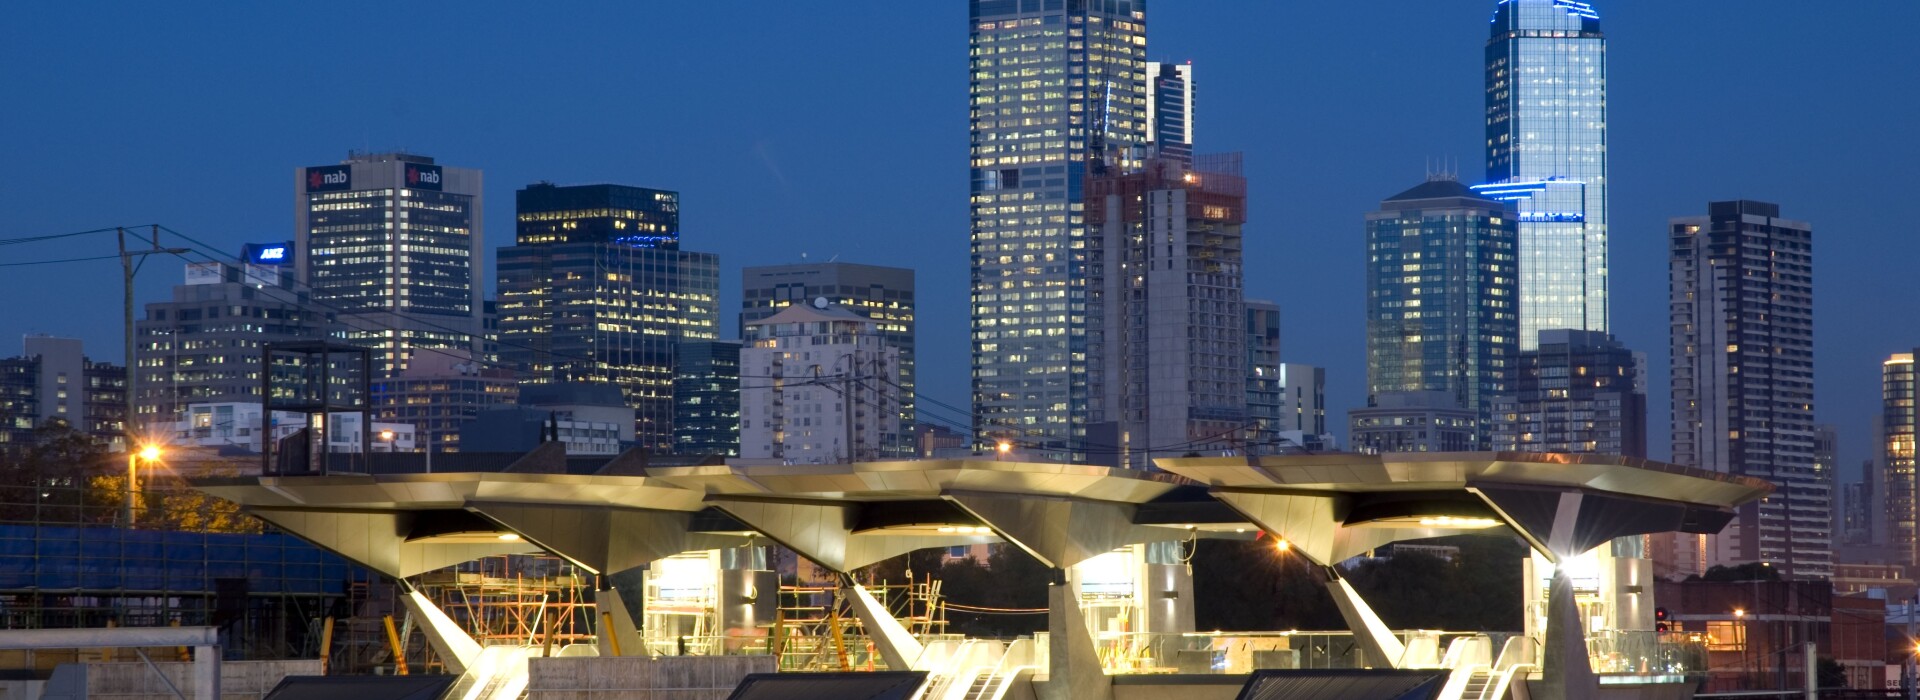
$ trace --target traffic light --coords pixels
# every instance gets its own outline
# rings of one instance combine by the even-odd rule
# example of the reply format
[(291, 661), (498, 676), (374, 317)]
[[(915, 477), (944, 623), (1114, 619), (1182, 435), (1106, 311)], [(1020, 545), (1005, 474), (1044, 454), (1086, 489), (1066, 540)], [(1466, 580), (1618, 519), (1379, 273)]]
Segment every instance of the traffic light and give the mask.
[(1666, 632), (1670, 629), (1668, 623), (1669, 617), (1669, 613), (1667, 609), (1663, 607), (1656, 607), (1654, 614), (1656, 622), (1656, 632)]

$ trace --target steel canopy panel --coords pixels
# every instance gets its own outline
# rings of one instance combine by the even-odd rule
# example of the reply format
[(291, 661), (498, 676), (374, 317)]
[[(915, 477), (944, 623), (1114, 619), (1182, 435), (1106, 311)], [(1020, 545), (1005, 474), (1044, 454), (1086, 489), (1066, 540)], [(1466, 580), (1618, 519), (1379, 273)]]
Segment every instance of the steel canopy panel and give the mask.
[(886, 672), (791, 673), (750, 673), (731, 694), (728, 700), (909, 700), (927, 680), (927, 673), (918, 671)]
[(1263, 670), (1254, 672), (1236, 700), (1434, 700), (1443, 688), (1450, 672), (1446, 670)]
[(407, 676), (292, 676), (284, 678), (262, 700), (337, 700), (341, 698), (352, 698), (356, 700), (438, 700), (457, 681), (458, 675), (411, 675)]

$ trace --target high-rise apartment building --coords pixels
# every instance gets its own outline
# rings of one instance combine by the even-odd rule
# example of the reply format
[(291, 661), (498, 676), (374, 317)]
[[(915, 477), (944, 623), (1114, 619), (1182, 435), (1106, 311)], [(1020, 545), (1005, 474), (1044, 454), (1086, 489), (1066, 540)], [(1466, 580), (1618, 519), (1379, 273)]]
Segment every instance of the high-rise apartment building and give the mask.
[(1326, 383), (1325, 368), (1297, 363), (1282, 363), (1280, 367), (1281, 405), (1281, 419), (1276, 449), (1280, 452), (1317, 452), (1338, 450), (1337, 439), (1327, 430), (1325, 389)]
[(1146, 7), (1144, 0), (970, 0), (970, 164), (972, 389), (974, 432), (981, 442), (1014, 437), (1041, 459), (1083, 459), (1087, 408), (1087, 226), (1084, 220), (1085, 180), (1128, 165), (1119, 155), (1145, 143), (1147, 126)]
[(1647, 458), (1646, 431), (1645, 355), (1631, 350), (1604, 332), (1563, 329), (1542, 331), (1536, 349), (1519, 352), (1512, 393), (1493, 399), (1492, 449), (1503, 451), (1599, 454)]
[(33, 447), (38, 440), (37, 430), (58, 422), (86, 434), (111, 451), (121, 451), (125, 445), (126, 368), (88, 359), (84, 354), (81, 340), (43, 336), (26, 336), (22, 356), (0, 360), (0, 456)]
[(344, 339), (348, 327), (337, 322), (336, 314), (315, 303), (296, 279), (292, 243), (251, 244), (238, 266), (217, 262), (188, 263), (183, 284), (174, 287), (170, 300), (145, 304), (145, 317), (136, 324), (138, 409), (144, 418), (141, 422), (170, 426), (184, 419), (187, 405), (201, 403), (259, 403), (261, 387), (259, 376), (263, 344)]
[[(1753, 201), (1711, 202), (1708, 217), (1672, 219), (1670, 226), (1670, 287), (1674, 463), (1766, 480), (1779, 487), (1768, 499), (1741, 507), (1736, 521), (1718, 536), (1681, 543), (1679, 560), (1714, 564), (1765, 561), (1789, 574), (1823, 576), (1831, 574), (1831, 489), (1815, 465), (1812, 230), (1810, 224), (1780, 218), (1779, 205)], [(1702, 556), (1687, 556), (1685, 546), (1707, 546)]]
[(1252, 427), (1250, 444), (1256, 451), (1276, 443), (1278, 431), (1282, 429), (1281, 326), (1281, 311), (1277, 303), (1261, 300), (1246, 300), (1244, 304), (1246, 311), (1246, 392), (1247, 418)]
[(1590, 4), (1573, 0), (1499, 0), (1486, 47), (1486, 184), (1481, 193), (1515, 203), (1518, 215), (1520, 348), (1532, 350), (1541, 330), (1561, 328), (1608, 331), (1608, 197), (1606, 41), (1597, 14)]
[(674, 426), (676, 455), (704, 457), (732, 457), (740, 455), (740, 356), (743, 342), (737, 340), (683, 341), (677, 348), (675, 394), (676, 411)]
[(1919, 353), (1896, 353), (1882, 364), (1882, 409), (1877, 442), (1880, 476), (1884, 485), (1885, 519), (1880, 535), (1897, 554), (1900, 562), (1912, 566), (1920, 562), (1920, 485), (1916, 475), (1915, 445), (1916, 437), (1916, 383), (1915, 358)]
[(1458, 181), (1435, 176), (1428, 181), (1388, 199), (1366, 217), (1366, 312), (1369, 406), (1376, 395), (1392, 392), (1439, 392), (1452, 398), (1456, 407), (1474, 412), (1482, 429), (1490, 417), (1491, 399), (1509, 393), (1518, 342), (1516, 258), (1516, 225), (1512, 205), (1481, 196)]
[(868, 317), (876, 322), (876, 330), (889, 345), (900, 350), (900, 373), (888, 386), (897, 393), (902, 413), (901, 435), (910, 435), (917, 420), (916, 406), (915, 323), (915, 272), (909, 269), (832, 261), (744, 268), (742, 275), (742, 306), (739, 318), (740, 337), (746, 337), (746, 325), (769, 318), (789, 306), (811, 304), (823, 298), (839, 308)]
[(352, 153), (340, 164), (302, 168), (295, 172), (296, 259), (301, 273), (300, 281), (311, 290), (313, 300), (349, 326), (350, 341), (372, 348), (376, 376), (390, 376), (400, 371), (416, 349), (446, 349), (483, 353), (481, 296), (484, 278), (481, 171), (436, 164), (433, 158), (403, 153)]
[(900, 433), (897, 395), (881, 380), (898, 375), (899, 352), (878, 333), (877, 321), (829, 304), (792, 305), (770, 317), (749, 323), (740, 361), (740, 457), (747, 459), (773, 459), (799, 465), (899, 458), (912, 454), (911, 434)]
[(1193, 144), (1195, 83), (1192, 64), (1149, 62), (1147, 66), (1148, 93), (1147, 108), (1147, 139), (1152, 157), (1175, 161), (1189, 167), (1193, 164)]
[(1087, 460), (1144, 469), (1153, 458), (1245, 446), (1254, 432), (1247, 409), (1247, 319), (1244, 298), (1242, 227), (1246, 220), (1246, 185), (1235, 156), (1199, 159), (1205, 165), (1193, 170), (1174, 160), (1150, 159), (1142, 169), (1094, 179), (1087, 185), (1087, 377), (1089, 398)]
[(618, 385), (635, 411), (636, 446), (655, 454), (670, 454), (674, 448), (675, 348), (681, 341), (717, 339), (718, 255), (679, 250), (679, 196), (669, 191), (614, 185), (557, 186), (541, 182), (517, 192), (516, 244), (499, 249), (500, 354), (502, 362), (523, 372), (522, 382), (539, 384), (562, 382), (610, 383)]

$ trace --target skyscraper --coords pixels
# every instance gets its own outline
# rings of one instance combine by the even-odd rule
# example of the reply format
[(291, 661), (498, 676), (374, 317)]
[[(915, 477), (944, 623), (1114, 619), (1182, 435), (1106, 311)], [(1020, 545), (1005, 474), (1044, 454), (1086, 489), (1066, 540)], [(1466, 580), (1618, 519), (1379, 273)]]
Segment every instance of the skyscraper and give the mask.
[(482, 179), (480, 171), (437, 165), (433, 158), (403, 153), (355, 153), (339, 164), (298, 169), (295, 174), (296, 259), (315, 301), (338, 313), (352, 341), (372, 348), (374, 369), (378, 376), (391, 376), (401, 370), (414, 349), (458, 349), (480, 354), (483, 350), (481, 298), (485, 256), (482, 249)]
[(1175, 161), (1189, 167), (1193, 164), (1194, 103), (1195, 89), (1192, 64), (1149, 62), (1147, 70), (1148, 89), (1147, 112), (1147, 139), (1152, 151), (1152, 156)]
[(675, 405), (676, 409), (674, 428), (676, 454), (703, 457), (732, 457), (740, 455), (740, 356), (743, 342), (736, 340), (712, 340), (708, 341), (686, 341), (679, 344), (676, 357)]
[(887, 389), (896, 392), (902, 415), (901, 435), (911, 435), (917, 418), (915, 396), (915, 275), (914, 270), (834, 261), (744, 268), (742, 275), (742, 306), (739, 318), (740, 337), (745, 338), (747, 325), (767, 318), (794, 304), (810, 304), (822, 297), (838, 307), (873, 319), (888, 345), (900, 351), (900, 374)]
[(1251, 444), (1271, 447), (1277, 443), (1277, 433), (1283, 429), (1283, 397), (1284, 383), (1281, 366), (1281, 311), (1277, 303), (1261, 300), (1247, 300), (1245, 304), (1246, 326), (1246, 399), (1249, 422), (1252, 426)]
[(1920, 560), (1920, 494), (1920, 482), (1916, 481), (1915, 443), (1916, 435), (1916, 393), (1915, 352), (1893, 354), (1882, 366), (1883, 383), (1882, 406), (1878, 443), (1880, 476), (1884, 483), (1885, 523), (1878, 527), (1880, 537), (1896, 552), (1900, 562), (1913, 566)]
[(1647, 458), (1644, 354), (1632, 351), (1606, 333), (1555, 328), (1542, 332), (1537, 349), (1519, 352), (1512, 393), (1493, 399), (1492, 449), (1503, 451), (1603, 454)]
[(1515, 255), (1515, 224), (1511, 205), (1481, 196), (1457, 181), (1438, 176), (1384, 201), (1378, 211), (1367, 214), (1366, 308), (1369, 406), (1377, 395), (1392, 392), (1439, 392), (1452, 398), (1455, 407), (1477, 414), (1476, 429), (1485, 430), (1493, 397), (1508, 393), (1517, 346)]
[(1087, 416), (1089, 461), (1144, 469), (1152, 458), (1241, 447), (1256, 433), (1247, 410), (1247, 318), (1243, 295), (1242, 227), (1246, 220), (1246, 185), (1236, 155), (1200, 159), (1209, 165), (1189, 170), (1178, 160), (1150, 159), (1140, 171), (1115, 174), (1089, 181), (1087, 344), (1090, 409)]
[(1671, 220), (1670, 304), (1674, 463), (1768, 480), (1779, 487), (1768, 499), (1741, 507), (1737, 520), (1719, 535), (1692, 543), (1709, 548), (1702, 557), (1679, 557), (1712, 564), (1766, 561), (1790, 574), (1821, 576), (1831, 575), (1830, 488), (1815, 465), (1812, 231), (1808, 223), (1781, 219), (1779, 205), (1753, 201), (1711, 202), (1708, 216)]
[(1606, 43), (1597, 14), (1590, 4), (1573, 0), (1499, 0), (1486, 49), (1486, 184), (1481, 193), (1518, 204), (1520, 348), (1533, 349), (1539, 330), (1565, 328), (1608, 331), (1608, 201)]
[(499, 250), (500, 355), (503, 362), (526, 372), (523, 381), (538, 384), (564, 382), (612, 383), (619, 386), (635, 413), (636, 446), (656, 454), (670, 454), (674, 447), (675, 345), (684, 340), (711, 340), (717, 338), (718, 256), (679, 250), (679, 198), (675, 192), (617, 185), (557, 186), (541, 182), (518, 192), (516, 244)]
[(1086, 331), (1087, 276), (1084, 179), (1121, 160), (1103, 156), (1143, 144), (1146, 139), (1146, 9), (1144, 0), (970, 0), (970, 164), (972, 388), (975, 439), (1016, 438), (1039, 458), (1081, 458), (1088, 398)]

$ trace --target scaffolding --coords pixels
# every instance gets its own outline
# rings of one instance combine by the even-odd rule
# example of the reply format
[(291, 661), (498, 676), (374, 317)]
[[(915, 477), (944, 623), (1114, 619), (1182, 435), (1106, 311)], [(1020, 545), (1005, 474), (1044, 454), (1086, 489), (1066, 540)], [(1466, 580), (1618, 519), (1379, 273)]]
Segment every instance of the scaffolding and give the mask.
[(425, 574), (419, 578), (419, 590), (483, 646), (506, 645), (529, 645), (551, 648), (595, 643), (593, 591), (597, 578), (556, 557), (535, 555), (505, 555), (487, 557), (452, 568)]
[[(770, 636), (771, 654), (775, 655), (782, 671), (835, 671), (874, 670), (881, 662), (861, 621), (851, 608), (851, 591), (838, 584), (809, 585), (794, 584), (781, 586), (777, 615)], [(929, 578), (901, 584), (877, 584), (866, 588), (908, 631), (923, 640), (946, 635), (948, 622), (938, 579)]]

